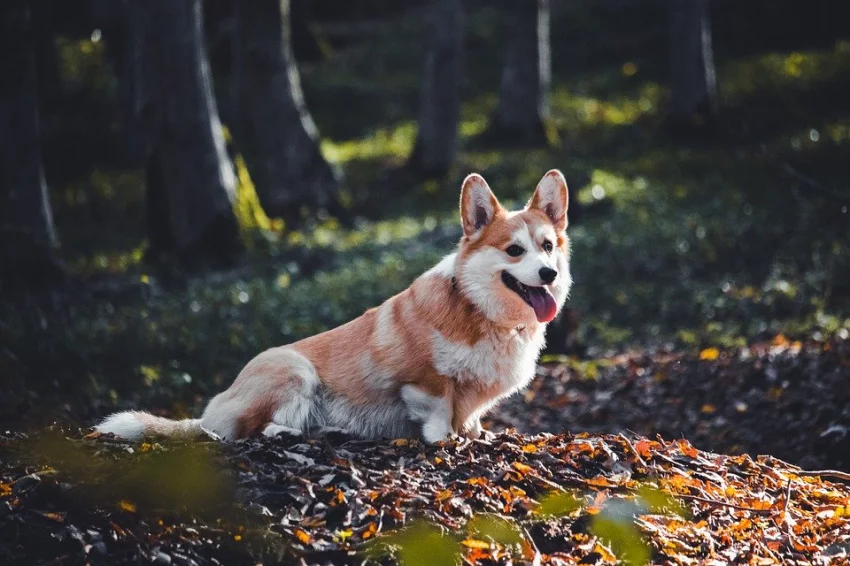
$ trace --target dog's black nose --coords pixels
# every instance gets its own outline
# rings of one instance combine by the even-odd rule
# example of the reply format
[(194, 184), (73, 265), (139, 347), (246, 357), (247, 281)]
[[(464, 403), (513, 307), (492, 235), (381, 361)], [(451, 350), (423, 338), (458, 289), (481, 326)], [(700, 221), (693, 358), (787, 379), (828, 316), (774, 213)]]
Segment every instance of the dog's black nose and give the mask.
[(557, 276), (558, 272), (554, 269), (548, 267), (544, 267), (539, 270), (539, 274), (541, 281), (545, 284), (549, 284), (553, 282)]

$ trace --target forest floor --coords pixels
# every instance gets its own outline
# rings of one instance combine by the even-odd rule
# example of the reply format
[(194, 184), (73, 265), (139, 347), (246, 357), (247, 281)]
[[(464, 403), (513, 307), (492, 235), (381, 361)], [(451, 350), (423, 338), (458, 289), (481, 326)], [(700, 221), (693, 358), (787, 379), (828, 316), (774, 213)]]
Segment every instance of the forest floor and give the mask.
[[(417, 181), (399, 173), (415, 137), (423, 14), (416, 8), (353, 39), (343, 25), (318, 26), (332, 52), (301, 67), (306, 99), (323, 137), (322, 148), (347, 174), (348, 219), (317, 217), (294, 230), (259, 214), (249, 175), (232, 146), (241, 178), (238, 212), (248, 250), (243, 262), (226, 271), (186, 274), (145, 263), (144, 175), (93, 153), (118, 147), (102, 45), (81, 37), (57, 41), (76, 115), (45, 116), (47, 174), (69, 285), (0, 301), (0, 374), (6, 378), (0, 408), (0, 562), (231, 564), (284, 561), (300, 555), (316, 561), (353, 562), (390, 548), (409, 565), (418, 556), (457, 556), (479, 563), (606, 563), (615, 555), (678, 564), (847, 562), (850, 491), (845, 484), (808, 476), (793, 467), (850, 469), (850, 161), (850, 106), (850, 40), (800, 41), (797, 10), (776, 44), (743, 45), (733, 38), (749, 37), (745, 9), (714, 21), (722, 118), (696, 135), (669, 132), (665, 124), (665, 2), (572, 4), (554, 10), (552, 118), (559, 140), (545, 148), (490, 148), (479, 140), (495, 101), (501, 45), (493, 7), (471, 2), (459, 163), (444, 180)], [(456, 206), (460, 180), (472, 170), (482, 172), (506, 205), (523, 204), (541, 175), (554, 166), (564, 171), (571, 189), (572, 290), (569, 320), (553, 323), (539, 375), (527, 392), (507, 401), (491, 415), (490, 429), (516, 428), (493, 441), (425, 446), (413, 440), (365, 444), (345, 437), (252, 439), (226, 446), (213, 442), (128, 444), (108, 438), (87, 438), (87, 426), (112, 410), (142, 407), (173, 418), (194, 415), (258, 352), (343, 323), (403, 288), (453, 247), (459, 235)]]
[[(777, 454), (807, 466), (849, 467), (850, 441), (847, 428), (827, 424), (847, 415), (850, 373), (850, 341), (800, 344), (779, 338), (741, 350), (706, 349), (694, 356), (661, 352), (626, 353), (580, 369), (573, 363), (547, 364), (528, 391), (495, 410), (487, 426), (499, 432), (504, 424), (530, 433), (505, 431), (488, 440), (447, 441), (430, 447), (410, 438), (379, 442), (355, 440), (335, 431), (316, 438), (284, 435), (273, 439), (254, 437), (225, 446), (213, 440), (191, 444), (168, 442), (125, 443), (106, 436), (55, 427), (32, 435), (7, 433), (0, 441), (0, 556), (9, 564), (60, 563), (158, 564), (383, 563), (390, 555), (404, 565), (521, 563), (525, 564), (709, 564), (850, 564), (850, 473), (824, 471), (808, 473), (773, 456), (721, 455), (717, 451)], [(576, 421), (609, 434), (541, 432), (569, 429)], [(622, 429), (661, 434), (650, 439)], [(700, 451), (678, 433), (713, 451)]]

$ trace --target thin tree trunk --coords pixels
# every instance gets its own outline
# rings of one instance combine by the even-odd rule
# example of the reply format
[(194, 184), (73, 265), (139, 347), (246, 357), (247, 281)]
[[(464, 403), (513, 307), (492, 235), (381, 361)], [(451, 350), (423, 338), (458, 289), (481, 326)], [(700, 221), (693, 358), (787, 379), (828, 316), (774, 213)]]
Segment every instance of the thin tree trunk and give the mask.
[(56, 239), (42, 164), (37, 102), (37, 76), (35, 67), (33, 30), (29, 0), (4, 0), (0, 12), (3, 29), (0, 29), (0, 136), (0, 264), (0, 277), (5, 282), (29, 284), (54, 278), (61, 273), (53, 254)]
[(717, 92), (708, 7), (708, 0), (671, 0), (672, 16), (672, 29), (671, 38), (672, 58), (671, 113), (673, 120), (682, 123), (690, 123), (696, 120), (709, 118), (717, 114)]
[(135, 77), (136, 83), (126, 96), (146, 141), (148, 224), (151, 248), (154, 253), (174, 253), (186, 260), (204, 262), (214, 259), (226, 259), (239, 248), (238, 230), (232, 207), (236, 181), (226, 150), (213, 92), (209, 67), (205, 52), (200, 0), (132, 0), (127, 3), (130, 42), (124, 46), (132, 60), (132, 69), (121, 74), (126, 80)]
[(511, 140), (515, 143), (528, 145), (545, 144), (549, 141), (546, 130), (550, 114), (551, 62), (549, 35), (549, 0), (504, 0), (501, 4), (507, 17), (507, 45), (504, 65), (502, 71), (498, 105), (491, 119), (490, 134)]
[(233, 66), (239, 120), (236, 135), (237, 144), (243, 151), (262, 206), (269, 216), (294, 217), (302, 204), (326, 207), (336, 202), (342, 173), (326, 161), (320, 152), (318, 131), (304, 101), (297, 64), (292, 53), (290, 34), (290, 0), (251, 0), (237, 5), (236, 59)]
[(407, 166), (424, 174), (439, 176), (446, 174), (456, 157), (458, 146), (458, 129), (460, 117), (460, 84), (462, 68), (463, 22), (462, 0), (432, 0), (428, 33), (428, 44), (424, 67), (420, 98), (418, 132), (413, 152)]

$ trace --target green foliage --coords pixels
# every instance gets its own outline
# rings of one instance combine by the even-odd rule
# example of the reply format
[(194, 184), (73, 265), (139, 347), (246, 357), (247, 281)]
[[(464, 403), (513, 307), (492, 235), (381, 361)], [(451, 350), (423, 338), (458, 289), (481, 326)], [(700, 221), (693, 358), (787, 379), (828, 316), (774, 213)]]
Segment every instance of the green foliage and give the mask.
[(523, 534), (520, 529), (513, 520), (495, 514), (485, 513), (481, 513), (474, 516), (467, 525), (467, 530), (470, 536), (480, 539), (488, 540), (495, 543), (507, 546), (523, 544)]
[(199, 514), (230, 512), (235, 509), (234, 487), (230, 479), (216, 462), (217, 446), (192, 444), (164, 446), (156, 443), (144, 443), (128, 450), (136, 456), (118, 459), (112, 454), (94, 454), (78, 442), (54, 436), (41, 436), (28, 447), (28, 459), (36, 463), (50, 466), (42, 469), (42, 473), (59, 473), (79, 487), (76, 493), (91, 503), (109, 506), (114, 505), (125, 511), (153, 514), (168, 512)]
[(583, 502), (572, 493), (557, 491), (549, 494), (540, 500), (540, 505), (534, 510), (537, 514), (543, 517), (560, 517), (569, 515), (583, 507)]
[(430, 566), (436, 564), (449, 566), (460, 563), (460, 547), (456, 538), (443, 532), (437, 525), (424, 521), (418, 521), (401, 530), (395, 531), (383, 536), (368, 546), (365, 553), (368, 558), (376, 559), (388, 554), (393, 555), (401, 566)]
[(635, 566), (640, 566), (648, 563), (650, 556), (649, 548), (632, 523), (621, 518), (610, 518), (600, 515), (593, 517), (590, 529), (591, 533), (600, 538), (610, 542), (611, 549), (616, 557), (625, 564)]

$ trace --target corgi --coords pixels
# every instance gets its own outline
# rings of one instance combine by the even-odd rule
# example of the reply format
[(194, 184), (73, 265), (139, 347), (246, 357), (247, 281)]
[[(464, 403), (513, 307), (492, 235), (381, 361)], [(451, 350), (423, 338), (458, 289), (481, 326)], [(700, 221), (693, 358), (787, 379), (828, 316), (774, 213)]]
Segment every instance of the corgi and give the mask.
[(115, 413), (96, 426), (96, 430), (136, 441), (150, 435), (189, 437), (205, 432), (224, 440), (234, 440), (260, 432), (270, 436), (281, 433), (306, 434), (322, 428), (340, 428), (363, 439), (420, 437), (430, 444), (457, 435), (475, 438), (483, 434), (480, 418), (500, 400), (525, 387), (534, 377), (547, 323), (554, 319), (565, 302), (571, 286), (569, 240), (567, 234), (568, 185), (560, 171), (552, 170), (543, 177), (525, 208), (511, 212), (503, 208), (482, 176), (472, 173), (462, 182), (460, 212), (463, 234), (455, 252), (416, 279), (410, 287), (344, 325), (294, 343), (263, 351), (245, 366), (228, 389), (212, 398), (200, 419), (172, 420), (137, 411)]

